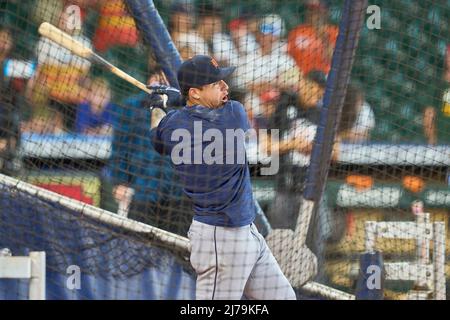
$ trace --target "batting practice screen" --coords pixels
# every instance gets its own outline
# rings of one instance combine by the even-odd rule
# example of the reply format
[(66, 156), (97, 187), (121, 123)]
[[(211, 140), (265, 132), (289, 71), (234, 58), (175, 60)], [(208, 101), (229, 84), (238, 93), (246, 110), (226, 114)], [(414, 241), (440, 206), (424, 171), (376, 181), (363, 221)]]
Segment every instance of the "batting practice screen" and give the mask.
[(0, 2), (0, 299), (30, 299), (249, 300), (326, 299), (447, 300), (449, 270), (450, 150), (450, 0), (170, 0), (4, 0)]

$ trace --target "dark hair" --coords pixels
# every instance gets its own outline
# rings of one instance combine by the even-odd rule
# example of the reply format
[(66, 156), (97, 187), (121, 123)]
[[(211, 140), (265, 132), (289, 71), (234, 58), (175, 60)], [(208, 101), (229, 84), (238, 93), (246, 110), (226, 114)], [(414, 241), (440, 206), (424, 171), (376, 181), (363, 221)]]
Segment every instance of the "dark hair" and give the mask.
[(209, 3), (202, 3), (204, 4), (200, 4), (198, 8), (198, 14), (200, 18), (204, 17), (205, 16), (217, 16), (221, 17), (222, 15), (222, 8), (217, 6), (215, 6)]
[(189, 91), (191, 88), (195, 88), (200, 90), (203, 88), (194, 86), (190, 86), (188, 87), (181, 87), (181, 94), (183, 98), (187, 101), (189, 97)]
[(341, 133), (352, 128), (356, 122), (359, 111), (357, 103), (359, 99), (363, 96), (363, 91), (357, 86), (353, 84), (350, 84), (347, 89), (343, 107), (342, 109), (341, 118), (338, 127), (338, 133)]
[(12, 37), (13, 35), (13, 29), (9, 26), (3, 25), (5, 26), (0, 26), (0, 32), (4, 32), (9, 33)]
[(189, 94), (190, 87), (184, 87), (182, 88), (181, 89), (181, 93), (182, 97), (186, 99), (186, 100), (190, 97), (188, 96)]
[(174, 27), (174, 19), (173, 15), (178, 13), (189, 14), (189, 10), (188, 6), (182, 3), (175, 2), (171, 7), (170, 9), (170, 13), (168, 21), (168, 30), (170, 34), (173, 31)]
[(306, 78), (318, 84), (321, 88), (325, 88), (326, 86), (327, 79), (327, 75), (323, 72), (319, 70), (311, 70), (306, 76)]

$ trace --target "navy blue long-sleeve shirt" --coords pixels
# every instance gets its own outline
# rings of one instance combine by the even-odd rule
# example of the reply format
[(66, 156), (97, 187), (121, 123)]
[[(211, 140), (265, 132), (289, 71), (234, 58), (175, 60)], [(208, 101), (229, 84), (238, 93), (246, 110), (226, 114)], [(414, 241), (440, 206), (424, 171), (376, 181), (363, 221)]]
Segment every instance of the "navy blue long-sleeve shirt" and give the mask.
[(245, 137), (244, 133), (250, 128), (249, 121), (243, 106), (238, 101), (228, 101), (225, 105), (217, 109), (212, 109), (201, 106), (192, 106), (169, 112), (161, 121), (157, 128), (152, 131), (152, 139), (156, 150), (162, 154), (169, 156), (178, 175), (185, 194), (192, 200), (195, 213), (194, 219), (207, 224), (219, 226), (237, 227), (251, 224), (255, 217), (255, 210), (250, 179), (249, 170), (245, 153)]

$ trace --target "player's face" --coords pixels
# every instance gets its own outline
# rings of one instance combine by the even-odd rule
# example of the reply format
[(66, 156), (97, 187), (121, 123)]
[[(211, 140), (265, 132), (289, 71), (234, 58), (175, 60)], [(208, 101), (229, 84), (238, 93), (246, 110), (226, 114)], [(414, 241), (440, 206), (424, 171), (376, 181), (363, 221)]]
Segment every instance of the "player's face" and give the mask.
[(229, 88), (225, 81), (221, 80), (214, 83), (206, 85), (201, 88), (196, 90), (196, 93), (199, 98), (194, 101), (198, 104), (210, 108), (219, 108), (228, 101), (228, 90)]

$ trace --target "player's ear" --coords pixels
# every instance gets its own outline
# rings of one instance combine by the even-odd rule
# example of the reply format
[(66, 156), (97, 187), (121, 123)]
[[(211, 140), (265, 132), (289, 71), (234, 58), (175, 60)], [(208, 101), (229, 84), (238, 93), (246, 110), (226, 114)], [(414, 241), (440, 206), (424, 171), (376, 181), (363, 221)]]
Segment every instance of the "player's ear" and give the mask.
[(200, 99), (200, 97), (198, 91), (200, 91), (196, 88), (190, 88), (189, 91), (189, 96), (196, 100)]

